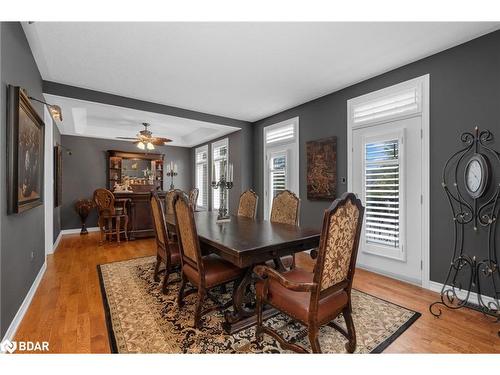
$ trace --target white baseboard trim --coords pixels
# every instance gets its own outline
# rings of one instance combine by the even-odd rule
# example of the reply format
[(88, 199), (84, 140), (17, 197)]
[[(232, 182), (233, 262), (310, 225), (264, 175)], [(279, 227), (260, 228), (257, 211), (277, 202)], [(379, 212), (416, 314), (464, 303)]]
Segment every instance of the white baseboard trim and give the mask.
[(358, 263), (357, 262), (356, 267), (364, 270), (378, 274), (397, 280), (409, 283), (413, 285), (419, 286), (422, 287), (422, 284), (420, 280), (416, 280), (411, 278), (405, 278), (395, 274), (388, 272), (383, 271), (374, 267), (369, 266), (362, 264)]
[(63, 234), (62, 231), (59, 231), (59, 233), (52, 247), (52, 251), (49, 252), (49, 254), (53, 254), (57, 249), (61, 240)]
[[(435, 292), (440, 293), (443, 287), (443, 284), (438, 282), (430, 281), (430, 285), (429, 289)], [(478, 294), (473, 292), (471, 292), (469, 298), (470, 303), (478, 304)], [(496, 300), (492, 297), (481, 295), (481, 298), (483, 302), (487, 304), (491, 302), (495, 302)], [(458, 298), (462, 299), (466, 297), (467, 293), (466, 291), (462, 291), (456, 290), (456, 295), (457, 293)]]
[(34, 296), (38, 288), (47, 267), (47, 263), (45, 261), (34, 281), (25, 298), (12, 321), (3, 338), (2, 342), (7, 339), (11, 341), (13, 340), (16, 332), (20, 324), (23, 319), (26, 312), (29, 307)]
[[(79, 234), (81, 230), (81, 228), (75, 228), (73, 229), (67, 229), (61, 230), (60, 234), (62, 235), (73, 234)], [(87, 228), (88, 232), (94, 232), (99, 231), (99, 227), (91, 227)]]

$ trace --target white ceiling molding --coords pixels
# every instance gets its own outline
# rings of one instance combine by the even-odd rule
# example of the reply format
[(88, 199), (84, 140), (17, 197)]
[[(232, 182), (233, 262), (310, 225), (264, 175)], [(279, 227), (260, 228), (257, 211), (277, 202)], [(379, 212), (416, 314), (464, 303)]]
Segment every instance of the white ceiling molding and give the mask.
[(135, 137), (138, 132), (143, 129), (142, 122), (151, 123), (150, 129), (154, 136), (169, 138), (173, 140), (167, 145), (186, 147), (192, 147), (240, 130), (240, 128), (201, 121), (121, 107), (47, 94), (43, 94), (46, 100), (50, 104), (60, 105), (63, 113), (63, 122), (56, 121), (60, 134), (107, 139), (116, 139), (116, 137)]
[(460, 44), (499, 28), (499, 22), (323, 22), (215, 23), (135, 22), (131, 23), (95, 22), (34, 22), (23, 26), (42, 77), (46, 80), (176, 107), (248, 121), (255, 121)]

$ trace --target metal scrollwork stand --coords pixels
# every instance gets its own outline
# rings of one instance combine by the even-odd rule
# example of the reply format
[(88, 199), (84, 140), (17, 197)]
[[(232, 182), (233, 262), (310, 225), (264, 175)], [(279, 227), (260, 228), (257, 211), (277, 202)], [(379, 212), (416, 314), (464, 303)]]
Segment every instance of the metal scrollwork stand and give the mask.
[[(442, 184), (448, 199), (453, 216), (454, 230), (454, 237), (453, 254), (449, 270), (442, 288), (440, 301), (432, 303), (429, 307), (430, 312), (438, 318), (442, 313), (441, 305), (454, 310), (464, 307), (472, 308), (494, 318), (496, 323), (500, 322), (500, 290), (497, 285), (500, 272), (496, 249), (496, 232), (500, 206), (500, 153), (492, 149), (488, 144), (493, 141), (493, 134), (488, 130), (479, 131), (476, 126), (474, 133), (466, 132), (460, 136), (464, 147), (452, 155), (445, 164), (442, 176)], [(465, 190), (463, 182), (458, 180), (463, 176), (464, 166), (470, 156), (481, 154), (489, 161), (493, 176), (488, 191), (484, 196), (477, 198), (471, 198)], [(487, 255), (481, 258), (466, 254), (465, 235), (467, 229), (473, 229), (475, 234), (484, 229), (487, 233)], [(485, 302), (482, 296), (482, 292), (487, 282), (493, 289), (494, 297)], [(477, 304), (470, 301), (473, 292), (477, 292)]]

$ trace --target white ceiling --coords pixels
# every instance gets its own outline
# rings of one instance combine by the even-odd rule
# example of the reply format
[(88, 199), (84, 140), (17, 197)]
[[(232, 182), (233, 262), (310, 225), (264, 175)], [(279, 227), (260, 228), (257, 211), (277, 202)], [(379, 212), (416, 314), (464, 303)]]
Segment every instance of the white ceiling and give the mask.
[(43, 79), (168, 105), (249, 121), (257, 120), (438, 52), (499, 28), (499, 22), (379, 23), (334, 22), (330, 23), (141, 23), (90, 23), (34, 22), (23, 26)]
[(120, 107), (45, 94), (44, 97), (49, 104), (55, 104), (61, 107), (63, 115), (63, 122), (56, 122), (61, 134), (109, 139), (116, 139), (116, 137), (134, 137), (139, 131), (144, 129), (141, 123), (146, 122), (152, 124), (149, 130), (153, 131), (153, 136), (165, 137), (173, 140), (167, 145), (190, 147), (215, 139), (238, 130), (239, 128), (200, 121)]

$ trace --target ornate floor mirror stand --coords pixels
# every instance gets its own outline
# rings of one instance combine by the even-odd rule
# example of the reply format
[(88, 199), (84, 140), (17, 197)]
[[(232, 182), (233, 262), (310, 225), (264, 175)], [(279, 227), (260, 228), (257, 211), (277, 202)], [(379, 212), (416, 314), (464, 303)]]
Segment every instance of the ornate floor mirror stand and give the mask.
[[(491, 147), (494, 140), (493, 134), (488, 130), (480, 130), (476, 127), (473, 133), (467, 131), (460, 136), (464, 146), (448, 159), (443, 170), (442, 185), (446, 193), (451, 210), (454, 230), (453, 247), (453, 254), (448, 272), (441, 291), (440, 300), (430, 305), (429, 311), (438, 318), (442, 313), (441, 306), (453, 309), (459, 309), (463, 307), (472, 308), (482, 312), (496, 322), (500, 322), (500, 273), (496, 247), (497, 235), (497, 224), (500, 208), (500, 153)], [(469, 250), (474, 245), (476, 255), (471, 255)], [(481, 294), (485, 291), (493, 297), (485, 297)], [(477, 301), (472, 302), (474, 293), (477, 295)]]

